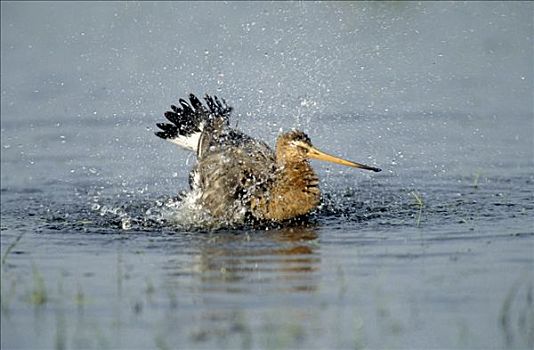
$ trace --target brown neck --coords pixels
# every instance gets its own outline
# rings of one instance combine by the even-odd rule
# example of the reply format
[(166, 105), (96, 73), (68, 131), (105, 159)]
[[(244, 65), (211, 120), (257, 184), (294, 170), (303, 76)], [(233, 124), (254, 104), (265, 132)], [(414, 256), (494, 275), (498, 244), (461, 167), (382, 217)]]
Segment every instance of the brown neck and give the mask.
[(318, 185), (318, 179), (307, 160), (304, 159), (292, 162), (279, 162), (275, 180), (272, 187), (264, 198), (259, 199), (251, 206), (254, 213), (258, 218), (276, 221), (282, 221), (306, 214), (316, 208), (319, 203), (320, 197), (320, 191)]

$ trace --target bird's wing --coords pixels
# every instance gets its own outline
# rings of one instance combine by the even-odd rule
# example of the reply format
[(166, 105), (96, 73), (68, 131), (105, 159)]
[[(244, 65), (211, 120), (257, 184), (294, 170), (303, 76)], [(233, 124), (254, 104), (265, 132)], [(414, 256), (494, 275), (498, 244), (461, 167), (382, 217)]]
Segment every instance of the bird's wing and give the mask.
[(179, 107), (171, 104), (171, 111), (167, 111), (164, 115), (170, 123), (159, 123), (155, 124), (163, 131), (155, 132), (157, 136), (167, 140), (180, 146), (198, 153), (200, 140), (205, 130), (208, 133), (218, 132), (228, 126), (229, 122), (229, 116), (232, 110), (223, 99), (219, 100), (216, 96), (212, 97), (207, 95), (204, 98), (206, 105), (204, 105), (194, 94), (189, 94), (189, 103), (181, 98), (179, 101)]
[(200, 158), (193, 172), (197, 182), (196, 186), (200, 188), (202, 195), (201, 200), (204, 207), (208, 209), (213, 216), (234, 222), (250, 211), (250, 199), (261, 196), (268, 191), (274, 178), (276, 164), (273, 151), (265, 144), (250, 138), (238, 145), (226, 145), (215, 150), (207, 153)]

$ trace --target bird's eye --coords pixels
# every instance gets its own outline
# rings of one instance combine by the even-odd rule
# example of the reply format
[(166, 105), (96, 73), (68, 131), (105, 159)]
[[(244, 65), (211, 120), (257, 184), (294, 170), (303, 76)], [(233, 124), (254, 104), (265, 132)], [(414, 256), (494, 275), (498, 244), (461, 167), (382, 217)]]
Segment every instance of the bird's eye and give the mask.
[(299, 141), (291, 141), (290, 144), (293, 148), (294, 147), (300, 152), (305, 154), (308, 153), (308, 148), (303, 142)]

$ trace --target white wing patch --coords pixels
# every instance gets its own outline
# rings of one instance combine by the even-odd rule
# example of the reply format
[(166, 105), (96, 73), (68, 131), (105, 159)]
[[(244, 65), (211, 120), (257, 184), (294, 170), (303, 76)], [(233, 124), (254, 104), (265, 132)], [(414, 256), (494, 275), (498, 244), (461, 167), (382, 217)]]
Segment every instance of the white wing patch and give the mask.
[(166, 140), (179, 146), (197, 153), (199, 145), (199, 141), (203, 131), (205, 124), (203, 121), (199, 126), (200, 131), (189, 135), (180, 135), (172, 139), (168, 138)]
[(192, 134), (188, 136), (185, 136), (181, 135), (173, 139), (167, 139), (168, 141), (177, 145), (184, 148), (191, 150), (196, 153), (198, 149), (198, 145), (200, 137), (202, 133), (203, 132), (198, 132)]

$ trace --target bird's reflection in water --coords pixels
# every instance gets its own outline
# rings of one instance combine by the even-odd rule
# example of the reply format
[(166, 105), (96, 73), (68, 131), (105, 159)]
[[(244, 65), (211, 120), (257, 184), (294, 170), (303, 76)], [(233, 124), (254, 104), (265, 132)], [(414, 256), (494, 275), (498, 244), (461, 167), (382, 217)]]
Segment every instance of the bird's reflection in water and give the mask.
[[(175, 308), (166, 313), (166, 323), (170, 327), (166, 336), (170, 342), (175, 338), (178, 343), (184, 334), (189, 341), (208, 347), (248, 348), (265, 337), (268, 345), (275, 339), (285, 339), (294, 337), (295, 345), (302, 341), (301, 325), (311, 322), (317, 318), (316, 309), (292, 307), (295, 301), (301, 304), (313, 299), (318, 292), (321, 280), (320, 271), (321, 259), (317, 233), (314, 227), (303, 224), (297, 226), (274, 229), (266, 231), (222, 231), (197, 235), (192, 243), (194, 253), (192, 259), (189, 254), (185, 261), (181, 253), (175, 254), (165, 267), (167, 277), (166, 284), (177, 305), (191, 303), (193, 308), (183, 307), (178, 314)], [(179, 322), (176, 315), (185, 313), (190, 321), (186, 324)], [(254, 327), (270, 329), (266, 334), (256, 334)]]
[(281, 291), (312, 291), (317, 288), (318, 278), (315, 272), (319, 269), (320, 258), (318, 250), (317, 235), (313, 227), (303, 225), (291, 227), (286, 227), (268, 231), (260, 231), (245, 233), (213, 233), (201, 243), (199, 254), (195, 257), (193, 270), (199, 278), (199, 288), (203, 291), (222, 291), (240, 293), (274, 290)]

